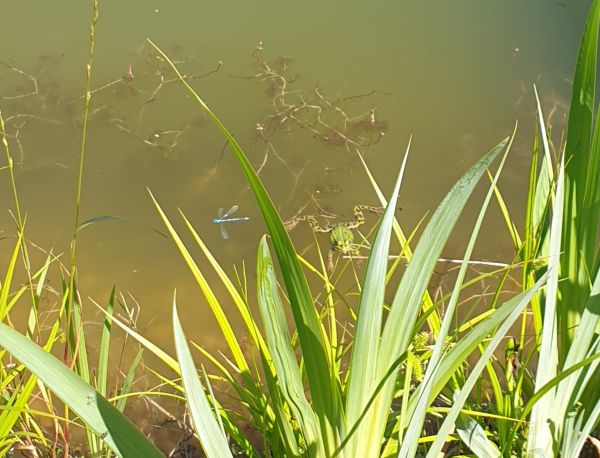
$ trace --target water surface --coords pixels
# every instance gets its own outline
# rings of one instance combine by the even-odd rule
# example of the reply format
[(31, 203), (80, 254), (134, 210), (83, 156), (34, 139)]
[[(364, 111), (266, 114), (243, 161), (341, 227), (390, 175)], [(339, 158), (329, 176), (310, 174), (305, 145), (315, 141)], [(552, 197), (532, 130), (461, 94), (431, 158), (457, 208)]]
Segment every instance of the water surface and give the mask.
[[(80, 287), (88, 309), (94, 308), (88, 297), (104, 304), (114, 282), (142, 307), (141, 324), (148, 337), (171, 347), (170, 310), (175, 288), (189, 335), (209, 348), (222, 348), (217, 328), (191, 276), (172, 243), (152, 229), (163, 229), (147, 193), (149, 188), (180, 230), (184, 229), (176, 209), (181, 208), (229, 274), (245, 262), (251, 291), (257, 244), (265, 228), (236, 162), (219, 134), (185, 92), (144, 41), (149, 36), (177, 61), (186, 74), (199, 76), (190, 82), (238, 139), (260, 174), (285, 220), (308, 204), (303, 213), (333, 213), (342, 221), (352, 220), (353, 205), (378, 203), (355, 153), (358, 146), (383, 189), (389, 192), (411, 134), (413, 139), (407, 174), (400, 197), (402, 223), (409, 232), (426, 212), (431, 212), (466, 168), (510, 133), (518, 120), (519, 132), (500, 186), (516, 220), (521, 222), (533, 133), (534, 110), (533, 83), (538, 85), (545, 111), (558, 133), (562, 125), (577, 48), (589, 2), (536, 1), (374, 2), (283, 2), (136, 1), (100, 3), (92, 84), (95, 90), (92, 101), (83, 189), (82, 220), (108, 214), (125, 219), (90, 226), (80, 233), (78, 252)], [(0, 100), (0, 107), (7, 122), (22, 208), (27, 211), (27, 237), (41, 247), (67, 254), (73, 223), (90, 11), (90, 2), (3, 1), (3, 26), (0, 37)], [(477, 257), (493, 261), (511, 261), (511, 242), (495, 207), (485, 227)], [(460, 257), (479, 202), (472, 203), (444, 253), (448, 257)], [(230, 238), (224, 241), (212, 221), (219, 207), (240, 206), (239, 214), (252, 220), (229, 225)], [(3, 207), (0, 217), (2, 235), (14, 234), (8, 178), (4, 172), (0, 185)], [(314, 243), (306, 223), (293, 230), (293, 239), (300, 249)], [(270, 78), (261, 62), (286, 79), (285, 98), (278, 97), (282, 80)], [(0, 242), (4, 265), (13, 246), (8, 238)], [(296, 109), (303, 103), (322, 108), (322, 123), (314, 124), (317, 108)], [(56, 273), (48, 281), (57, 289), (61, 280)], [(168, 82), (158, 91), (161, 76)], [(130, 63), (134, 79), (127, 78)]]

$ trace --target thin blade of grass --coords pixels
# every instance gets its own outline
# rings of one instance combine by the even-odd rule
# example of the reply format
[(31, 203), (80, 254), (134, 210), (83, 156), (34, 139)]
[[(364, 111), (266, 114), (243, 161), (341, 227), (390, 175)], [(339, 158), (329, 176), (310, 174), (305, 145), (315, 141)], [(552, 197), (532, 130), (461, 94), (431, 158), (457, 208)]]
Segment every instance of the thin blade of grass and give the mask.
[(104, 222), (111, 221), (128, 221), (128, 218), (114, 215), (102, 215), (95, 217), (91, 218), (81, 223), (77, 229), (78, 232), (90, 226)]
[[(407, 262), (411, 261), (413, 254), (409, 244), (411, 237), (407, 239), (402, 230), (398, 221), (394, 218), (393, 226), (395, 234), (402, 248), (402, 255), (406, 258)], [(357, 153), (365, 171), (380, 202), (383, 207), (387, 207), (387, 201), (364, 159), (361, 153), (357, 149)], [(437, 333), (441, 324), (441, 319), (439, 315), (435, 310), (428, 315), (428, 322), (433, 332)], [(426, 292), (423, 299), (423, 311), (425, 312), (431, 308), (433, 304), (433, 302), (428, 292)], [(409, 146), (412, 141), (412, 136), (409, 141)]]
[(92, 301), (112, 322), (116, 324), (129, 335), (161, 360), (171, 369), (178, 374), (180, 374), (180, 368), (177, 360), (173, 358), (160, 348), (128, 326), (113, 315), (109, 317), (106, 310), (105, 310), (98, 304), (92, 300)]
[(489, 359), (507, 332), (520, 315), (531, 299), (535, 295), (546, 280), (546, 274), (544, 274), (533, 287), (524, 293), (516, 297), (514, 306), (510, 314), (501, 324), (472, 370), (460, 391), (455, 397), (455, 401), (451, 409), (448, 413), (438, 431), (434, 441), (427, 454), (427, 458), (431, 458), (438, 457), (448, 436), (454, 427), (457, 418), (469, 394), (474, 386), (477, 382)]
[(2, 322), (8, 312), (8, 299), (16, 264), (21, 247), (22, 233), (19, 233), (19, 236), (11, 257), (4, 277), (4, 281), (0, 284), (0, 322)]
[(180, 213), (187, 227), (194, 239), (196, 243), (204, 254), (226, 288), (244, 321), (247, 329), (258, 348), (265, 352), (267, 357), (269, 357), (267, 348), (263, 338), (255, 322), (250, 313), (247, 305), (232, 282), (218, 262), (212, 254), (184, 213), (180, 209)]
[(177, 312), (175, 297), (173, 303), (173, 324), (176, 349), (181, 368), (182, 379), (187, 401), (198, 438), (208, 458), (221, 458), (232, 457), (228, 442), (216, 419), (198, 376)]
[(198, 285), (202, 291), (221, 330), (237, 364), (242, 372), (249, 372), (249, 367), (238, 340), (226, 314), (205, 277), (187, 249), (166, 215), (150, 191), (148, 191), (153, 202), (167, 230), (191, 271)]
[(98, 361), (98, 372), (97, 389), (101, 395), (106, 396), (106, 391), (108, 372), (108, 363), (110, 346), (112, 322), (110, 321), (113, 314), (114, 300), (115, 298), (116, 286), (113, 285), (110, 295), (106, 310), (107, 316), (105, 317), (101, 339), (100, 346), (100, 351)]
[[(557, 322), (557, 305), (562, 225), (563, 219), (564, 191), (564, 164), (562, 162), (557, 184), (555, 201), (550, 232), (550, 241), (548, 257), (548, 267), (549, 273), (544, 311), (540, 353), (544, 358), (544, 363), (538, 365), (535, 384), (537, 390), (555, 377), (558, 371), (559, 349)], [(531, 424), (529, 429), (527, 451), (531, 454), (539, 452), (551, 455), (554, 443), (554, 433), (550, 426), (550, 421), (556, 421), (557, 398), (551, 393), (545, 396), (534, 406), (531, 417)]]
[(128, 397), (127, 395), (130, 393), (132, 387), (136, 372), (142, 357), (144, 348), (140, 348), (136, 354), (128, 370), (128, 371), (119, 391), (119, 398), (115, 404), (115, 406), (120, 412), (124, 412), (125, 407), (127, 403)]

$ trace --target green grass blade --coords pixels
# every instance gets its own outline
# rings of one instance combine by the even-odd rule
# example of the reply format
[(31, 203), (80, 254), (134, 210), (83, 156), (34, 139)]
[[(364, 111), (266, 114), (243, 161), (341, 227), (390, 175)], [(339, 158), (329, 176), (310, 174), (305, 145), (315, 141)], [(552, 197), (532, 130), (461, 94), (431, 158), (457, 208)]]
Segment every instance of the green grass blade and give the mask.
[(166, 54), (152, 42), (147, 40), (169, 64), (195, 102), (200, 105), (227, 140), (241, 167), (255, 196), (272, 241), (290, 302), (298, 333), (314, 408), (319, 418), (323, 423), (322, 430), (327, 430), (327, 436), (324, 437), (326, 450), (331, 453), (335, 448), (335, 444), (343, 432), (343, 421), (341, 397), (337, 376), (328, 357), (328, 346), (322, 333), (319, 320), (305, 276), (290, 238), (273, 203), (260, 180), (238, 143), (218, 118), (189, 84)]
[(2, 322), (9, 310), (8, 303), (8, 299), (16, 264), (21, 246), (22, 233), (19, 233), (19, 236), (8, 265), (5, 276), (2, 282), (0, 282), (0, 322)]
[[(410, 245), (413, 234), (406, 238), (397, 220), (394, 218), (393, 226), (395, 234), (402, 249), (402, 254), (409, 263), (413, 255)], [(387, 207), (387, 201), (377, 182), (372, 174), (361, 153), (357, 149), (357, 153), (365, 171), (378, 198), (383, 207)], [(434, 310), (428, 314), (428, 323), (433, 332), (437, 333), (441, 324), (441, 319), (436, 310)], [(423, 310), (424, 312), (428, 310), (433, 306), (433, 302), (428, 292), (426, 291), (423, 298)], [(412, 136), (409, 141), (409, 146), (412, 141)]]
[[(582, 394), (592, 386), (596, 385), (597, 367), (600, 362), (596, 360), (589, 365), (576, 371), (557, 386), (555, 395), (556, 403), (554, 407), (554, 418), (565, 418), (572, 412), (578, 412), (578, 405), (585, 404), (587, 408), (578, 415), (586, 415), (589, 410), (597, 411), (600, 401), (596, 398), (582, 399)], [(595, 279), (582, 316), (581, 322), (575, 333), (574, 339), (565, 361), (564, 368), (569, 369), (597, 350), (600, 345), (600, 339), (596, 332), (600, 323), (600, 268), (595, 275)], [(579, 438), (577, 433), (570, 444), (564, 445), (580, 449)], [(585, 428), (589, 428), (591, 420), (595, 414), (591, 413), (586, 419)], [(583, 437), (589, 435), (589, 430)]]
[(561, 260), (561, 271), (567, 276), (559, 285), (561, 296), (566, 300), (560, 304), (565, 310), (561, 313), (560, 320), (561, 344), (568, 345), (580, 320), (580, 314), (584, 306), (590, 283), (587, 272), (596, 265), (594, 258), (596, 256), (598, 231), (598, 205), (594, 205), (598, 198), (600, 183), (589, 181), (598, 174), (597, 170), (592, 170), (592, 165), (598, 165), (600, 151), (597, 147), (597, 142), (591, 149), (595, 94), (599, 27), (600, 23), (600, 1), (594, 0), (589, 12), (580, 46), (575, 72), (570, 106), (565, 154), (565, 212), (562, 249), (565, 253)]
[(221, 458), (232, 457), (228, 442), (216, 419), (198, 376), (178, 315), (174, 297), (173, 302), (173, 321), (176, 350), (181, 369), (182, 380), (192, 419), (200, 442), (208, 458)]
[[(574, 182), (582, 182), (577, 179), (577, 175), (585, 176), (586, 172), (583, 167), (587, 162), (586, 157), (590, 150), (590, 144), (592, 137), (592, 121), (594, 112), (597, 50), (598, 42), (598, 29), (600, 21), (600, 4), (599, 0), (594, 0), (589, 12), (581, 42), (575, 72), (569, 114), (566, 149), (567, 176), (572, 177)], [(582, 193), (579, 198), (583, 197)]]
[(438, 431), (435, 439), (427, 454), (427, 458), (431, 458), (438, 457), (446, 441), (447, 436), (453, 429), (457, 418), (470, 392), (479, 379), (482, 372), (485, 368), (487, 362), (507, 332), (539, 289), (546, 282), (546, 275), (543, 275), (536, 283), (536, 284), (525, 293), (519, 296), (520, 300), (516, 303), (507, 319), (501, 324), (483, 353), (474, 366), (469, 376), (458, 394), (452, 407), (448, 413)]
[(475, 420), (469, 416), (461, 412), (457, 418), (456, 425), (457, 433), (461, 439), (478, 458), (493, 458), (502, 457), (501, 453), (496, 444), (491, 441), (487, 436), (482, 426)]
[(228, 319), (226, 314), (205, 277), (187, 249), (166, 215), (150, 191), (149, 192), (150, 196), (171, 237), (191, 271), (193, 276), (204, 295), (232, 353), (237, 365), (243, 373), (249, 372), (249, 367), (237, 337)]
[(63, 363), (17, 332), (3, 324), (0, 324), (0, 345), (27, 366), (29, 370), (37, 376), (91, 428), (115, 453), (126, 458), (140, 458), (163, 457), (164, 455), (136, 429), (130, 421), (124, 416), (102, 396), (66, 367)]
[(407, 419), (408, 428), (399, 455), (405, 457), (413, 456), (416, 452), (419, 438), (421, 433), (429, 404), (430, 395), (437, 377), (437, 368), (442, 356), (450, 327), (455, 317), (454, 313), (458, 303), (462, 283), (466, 275), (473, 250), (488, 207), (496, 189), (497, 183), (499, 178), (516, 132), (515, 130), (496, 173), (483, 203), (467, 246), (459, 272), (456, 279), (452, 294), (447, 306), (440, 330), (436, 338), (436, 343), (429, 361), (424, 380), (415, 394), (418, 398), (417, 404), (412, 416)]
[(119, 391), (119, 399), (116, 401), (115, 406), (120, 412), (124, 412), (125, 407), (128, 399), (128, 395), (131, 390), (135, 376), (136, 371), (142, 357), (144, 348), (140, 348), (138, 351), (131, 364), (124, 380)]
[(180, 209), (180, 213), (187, 227), (194, 239), (196, 243), (208, 260), (227, 290), (235, 304), (243, 320), (250, 335), (253, 339), (258, 348), (262, 351), (266, 352), (268, 358), (268, 350), (261, 334), (250, 312), (246, 303), (230, 279), (210, 251), (188, 219)]
[[(556, 311), (558, 292), (561, 236), (563, 216), (564, 190), (564, 163), (561, 163), (556, 192), (556, 196), (550, 232), (550, 241), (548, 261), (549, 274), (545, 302), (540, 353), (544, 359), (543, 364), (538, 364), (535, 385), (537, 390), (555, 377), (558, 371), (559, 347), (557, 331), (557, 316)], [(551, 455), (555, 438), (550, 426), (550, 421), (556, 421), (557, 403), (563, 402), (550, 393), (540, 400), (534, 407), (532, 413), (527, 445), (528, 453), (532, 454), (538, 451), (542, 453)]]
[(264, 354), (261, 354), (261, 360), (265, 374), (265, 377), (271, 398), (271, 403), (273, 407), (274, 415), (274, 422), (273, 434), (278, 436), (285, 450), (286, 455), (292, 457), (300, 457), (301, 455), (294, 431), (293, 419), (291, 417), (278, 385), (275, 375), (273, 373), (271, 361), (267, 361)]
[(565, 456), (581, 456), (581, 452), (588, 437), (592, 435), (594, 428), (596, 428), (600, 419), (600, 400), (593, 407), (586, 422), (581, 428), (577, 435), (576, 434), (572, 443), (571, 443), (568, 451), (568, 455), (562, 455)]
[(526, 405), (523, 408), (519, 420), (524, 421), (527, 416), (541, 397), (558, 386), (561, 381), (567, 378), (582, 368), (591, 364), (600, 358), (600, 352), (596, 352), (559, 373), (555, 378), (551, 380), (545, 385), (535, 392), (535, 394), (528, 400)]
[[(120, 328), (161, 360), (171, 369), (178, 374), (180, 374), (180, 368), (177, 360), (172, 357), (160, 348), (128, 326), (113, 315), (109, 317), (113, 323), (117, 324)], [(99, 305), (93, 301), (97, 307), (105, 313), (107, 317), (109, 316), (105, 310)]]
[[(347, 389), (346, 409), (347, 425), (354, 425), (363, 414), (366, 406), (378, 382), (376, 377), (380, 338), (382, 329), (383, 309), (390, 240), (398, 196), (410, 146), (409, 144), (405, 153), (400, 172), (397, 179), (370, 253), (365, 273), (358, 309), (358, 315), (352, 350)], [(356, 448), (358, 438), (367, 433), (369, 425), (363, 422), (356, 432), (353, 438), (348, 444), (347, 448), (357, 455), (362, 456), (366, 451)], [(375, 447), (380, 448), (374, 440)]]
[[(490, 334), (495, 329), (506, 319), (514, 308), (522, 299), (526, 292), (522, 292), (496, 309), (493, 314), (487, 317), (479, 323), (469, 332), (460, 338), (443, 356), (440, 362), (429, 399), (430, 404), (446, 385), (458, 368), (466, 361), (469, 356)], [(408, 412), (411, 416), (413, 410), (416, 406), (416, 399), (413, 396), (409, 405)]]
[(282, 393), (303, 433), (306, 444), (308, 456), (325, 456), (317, 419), (310, 405), (305, 397), (301, 374), (291, 341), (291, 337), (289, 333), (282, 303), (279, 295), (277, 279), (265, 236), (262, 237), (257, 258), (257, 287), (258, 303), (269, 348), (276, 371), (277, 381)]
[[(249, 401), (247, 407), (255, 418), (257, 413), (262, 411), (266, 401), (258, 380), (254, 378), (241, 346), (240, 342), (230, 323), (227, 315), (223, 309), (211, 286), (195, 261), (151, 192), (150, 195), (158, 212), (170, 235), (205, 297), (218, 324), (235, 361), (236, 371), (240, 373), (244, 383), (252, 395), (250, 398), (241, 395), (244, 401)], [(268, 359), (268, 351), (256, 324), (251, 317), (246, 303), (205, 245), (185, 216), (180, 212), (195, 241), (201, 249), (230, 294), (240, 314), (243, 318), (249, 332), (260, 351), (266, 353)]]
[(113, 314), (114, 301), (115, 297), (116, 287), (113, 285), (109, 299), (106, 311), (107, 316), (105, 317), (101, 339), (98, 363), (98, 374), (97, 389), (101, 395), (106, 396), (106, 391), (108, 372), (108, 365), (110, 345), (112, 323), (111, 318)]
[(77, 227), (77, 232), (81, 231), (87, 227), (104, 222), (111, 221), (128, 221), (129, 219), (125, 217), (122, 217), (114, 215), (101, 215), (87, 220), (80, 224), (78, 228)]
[[(498, 187), (496, 186), (494, 195), (495, 194), (497, 202), (500, 208), (501, 213), (505, 222), (510, 236), (514, 246), (518, 249), (522, 244), (522, 240), (520, 236), (517, 228), (511, 216), (510, 217), (510, 212)], [(492, 176), (488, 170), (488, 176), (492, 181)]]
[[(422, 235), (412, 258), (395, 294), (383, 332), (381, 346), (387, 350), (380, 353), (377, 372), (377, 379), (382, 381), (399, 357), (406, 351), (414, 333), (414, 327), (425, 290), (442, 249), (466, 202), (476, 184), (490, 164), (507, 144), (507, 138), (501, 142), (476, 164), (457, 182), (437, 209)], [(377, 442), (382, 438), (393, 392), (395, 376), (391, 376), (379, 395), (373, 410), (374, 419), (365, 418), (371, 426), (371, 434), (361, 436), (360, 440)]]

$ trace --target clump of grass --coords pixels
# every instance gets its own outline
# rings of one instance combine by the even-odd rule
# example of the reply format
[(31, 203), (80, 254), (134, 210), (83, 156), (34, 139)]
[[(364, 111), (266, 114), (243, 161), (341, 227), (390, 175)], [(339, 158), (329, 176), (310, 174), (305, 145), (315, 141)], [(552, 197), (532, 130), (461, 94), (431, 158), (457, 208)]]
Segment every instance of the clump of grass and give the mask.
[[(70, 274), (65, 286), (59, 315), (69, 316), (67, 354), (74, 371), (49, 354), (61, 321), (57, 319), (44, 349), (5, 324), (0, 324), (0, 342), (82, 419), (88, 429), (90, 447), (95, 453), (137, 457), (162, 455), (106, 397), (108, 354), (112, 324), (117, 324), (182, 378), (180, 389), (185, 394), (197, 436), (207, 456), (226, 457), (237, 451), (247, 455), (338, 457), (351, 456), (437, 456), (450, 442), (458, 453), (469, 449), (478, 456), (543, 455), (577, 456), (600, 419), (600, 389), (596, 384), (600, 354), (598, 299), (600, 292), (600, 256), (598, 249), (600, 202), (598, 125), (594, 125), (594, 96), (600, 0), (593, 1), (576, 68), (567, 139), (559, 164), (552, 160), (543, 115), (539, 106), (541, 147), (534, 149), (524, 238), (520, 236), (496, 185), (514, 136), (501, 141), (465, 173), (434, 212), (412, 253), (394, 214), (410, 147), (410, 142), (390, 197), (385, 199), (365, 164), (385, 211), (374, 240), (362, 281), (351, 333), (340, 335), (332, 297), (340, 293), (329, 280), (323, 259), (319, 268), (300, 258), (271, 199), (239, 144), (171, 61), (155, 44), (150, 43), (171, 67), (190, 95), (221, 131), (244, 172), (260, 208), (269, 234), (260, 240), (257, 257), (257, 317), (247, 297), (225, 273), (188, 219), (181, 213), (187, 230), (206, 261), (196, 261), (154, 196), (150, 194), (159, 215), (213, 312), (231, 354), (224, 361), (195, 346), (218, 370), (213, 377), (231, 384), (252, 426), (262, 439), (262, 449), (247, 436), (237, 422), (238, 416), (220, 406), (205, 370), (200, 379), (173, 300), (173, 320), (177, 360), (113, 316), (114, 291), (107, 309), (98, 364), (100, 373), (94, 389), (84, 340), (81, 336), (81, 314), (76, 284), (75, 252), (85, 149), (85, 128), (83, 134)], [(523, 290), (501, 304), (499, 295), (510, 268), (505, 268), (488, 310), (463, 325), (455, 323), (455, 314), (475, 242), (488, 206), (494, 194), (500, 204), (523, 265)], [(484, 200), (443, 314), (427, 295), (427, 287), (442, 250), (473, 188), (498, 157), (500, 161)], [(242, 318), (258, 361), (251, 361), (204, 272), (207, 267), (215, 271)], [(10, 401), (7, 417), (0, 417), (0, 426), (11, 430), (23, 411), (25, 423), (31, 416), (25, 405), (37, 380), (32, 376), (16, 392), (2, 386)], [(10, 298), (11, 279), (23, 244), (23, 225), (19, 218), (19, 236), (0, 293), (0, 317), (4, 318), (16, 300)], [(393, 234), (410, 262), (399, 282), (391, 275), (398, 264), (389, 265), (388, 257)], [(492, 362), (495, 353), (518, 318), (523, 322), (519, 338), (510, 340), (501, 372)], [(309, 288), (306, 271), (321, 277), (328, 295), (323, 309)], [(485, 371), (493, 389), (483, 395), (489, 407), (469, 397)], [(534, 316), (535, 346), (526, 346), (529, 312)], [(34, 286), (32, 279), (45, 276), (46, 266), (16, 293), (15, 298)], [(94, 14), (86, 104), (88, 108), (95, 20)], [(287, 303), (292, 312), (293, 328), (288, 327)], [(40, 435), (33, 422), (30, 436)], [(541, 170), (537, 163), (540, 149), (543, 155)], [(14, 377), (1, 365), (11, 384)]]

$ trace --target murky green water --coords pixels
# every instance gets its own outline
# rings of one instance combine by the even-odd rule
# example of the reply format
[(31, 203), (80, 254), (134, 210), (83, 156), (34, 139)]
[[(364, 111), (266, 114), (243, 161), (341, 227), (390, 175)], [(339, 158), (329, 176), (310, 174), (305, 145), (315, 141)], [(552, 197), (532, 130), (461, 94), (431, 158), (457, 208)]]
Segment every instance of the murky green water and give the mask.
[[(589, 2), (537, 1), (373, 2), (297, 2), (137, 1), (100, 3), (93, 74), (94, 89), (84, 179), (82, 220), (109, 214), (127, 219), (91, 226), (80, 233), (78, 259), (81, 292), (104, 303), (114, 282), (141, 304), (143, 329), (149, 337), (170, 346), (170, 307), (174, 288), (191, 337), (210, 347), (219, 346), (215, 324), (188, 271), (172, 243), (151, 230), (162, 226), (147, 194), (148, 187), (183, 231), (176, 209), (180, 206), (228, 272), (247, 262), (250, 284), (258, 239), (265, 232), (259, 214), (238, 167), (219, 134), (145, 44), (148, 36), (178, 60), (195, 88), (234, 133), (262, 176), (284, 218), (290, 218), (308, 203), (305, 213), (319, 211), (316, 204), (345, 221), (352, 219), (352, 205), (377, 203), (354, 150), (359, 146), (383, 189), (389, 191), (411, 133), (414, 141), (401, 197), (401, 221), (409, 232), (426, 212), (431, 212), (463, 171), (510, 132), (517, 119), (520, 131), (501, 185), (517, 221), (521, 218), (532, 141), (534, 104), (532, 84), (538, 85), (546, 112), (557, 129), (561, 129), (578, 42)], [(89, 24), (91, 2), (3, 1), (0, 39), (0, 87), (0, 107), (6, 120), (22, 204), (27, 213), (27, 234), (38, 246), (67, 254), (73, 221)], [(511, 244), (496, 208), (485, 226), (478, 257), (494, 261), (511, 260)], [(230, 240), (223, 240), (213, 220), (219, 207), (227, 208), (238, 203), (238, 214), (252, 220), (228, 225)], [(1, 236), (15, 233), (8, 210), (12, 207), (6, 171), (1, 172)], [(462, 220), (444, 255), (458, 258), (473, 218)], [(298, 248), (312, 244), (312, 234), (305, 224), (292, 231)], [(8, 238), (0, 242), (3, 265), (13, 245)], [(54, 275), (50, 285), (59, 287), (61, 279)], [(134, 79), (126, 79), (129, 63)], [(261, 39), (263, 51), (253, 53)]]

